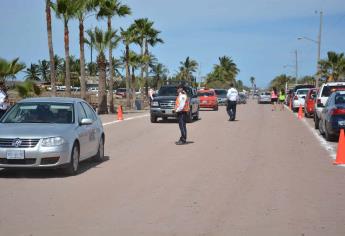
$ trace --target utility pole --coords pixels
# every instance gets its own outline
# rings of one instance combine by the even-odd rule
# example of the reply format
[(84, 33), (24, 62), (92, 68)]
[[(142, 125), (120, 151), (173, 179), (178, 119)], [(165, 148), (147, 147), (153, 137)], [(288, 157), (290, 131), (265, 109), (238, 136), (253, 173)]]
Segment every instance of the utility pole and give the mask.
[(319, 31), (317, 43), (318, 43), (318, 47), (317, 62), (317, 67), (316, 84), (316, 88), (320, 87), (319, 86), (319, 79), (320, 73), (319, 75), (320, 70), (319, 61), (320, 61), (321, 53), (321, 37), (322, 33), (323, 17), (323, 13), (324, 12), (320, 11), (320, 20)]
[(296, 83), (297, 85), (298, 75), (298, 53), (296, 49), (295, 52), (295, 73)]

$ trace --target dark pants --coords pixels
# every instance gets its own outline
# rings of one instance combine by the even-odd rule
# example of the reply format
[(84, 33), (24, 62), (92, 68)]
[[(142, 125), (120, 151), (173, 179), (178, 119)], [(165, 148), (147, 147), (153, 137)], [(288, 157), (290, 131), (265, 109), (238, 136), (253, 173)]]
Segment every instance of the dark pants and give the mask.
[(180, 140), (184, 142), (186, 141), (187, 137), (186, 121), (187, 113), (185, 112), (179, 112), (177, 113), (179, 124), (179, 126), (181, 134)]
[(3, 116), (6, 111), (7, 110), (4, 110), (0, 109), (0, 118)]
[(229, 116), (231, 121), (234, 121), (236, 117), (236, 108), (237, 102), (235, 101), (228, 101), (227, 106), (227, 112)]

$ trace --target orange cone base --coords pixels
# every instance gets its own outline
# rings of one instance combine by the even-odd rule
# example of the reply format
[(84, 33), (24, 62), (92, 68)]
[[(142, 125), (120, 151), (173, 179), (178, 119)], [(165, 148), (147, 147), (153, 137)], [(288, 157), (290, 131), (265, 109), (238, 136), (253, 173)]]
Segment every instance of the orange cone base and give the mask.
[(118, 106), (117, 113), (118, 113), (117, 118), (117, 119), (122, 121), (123, 119), (123, 117), (122, 106)]

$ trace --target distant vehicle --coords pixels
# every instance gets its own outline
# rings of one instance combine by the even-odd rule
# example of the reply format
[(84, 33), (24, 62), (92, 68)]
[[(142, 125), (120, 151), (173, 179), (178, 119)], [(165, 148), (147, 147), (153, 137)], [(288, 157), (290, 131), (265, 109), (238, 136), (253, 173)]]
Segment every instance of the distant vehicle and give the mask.
[[(158, 92), (154, 97), (151, 103), (150, 112), (150, 118), (152, 123), (156, 123), (158, 118), (166, 119), (170, 117), (176, 118), (176, 114), (174, 110), (175, 108), (175, 104), (177, 96), (177, 85), (165, 85), (160, 88)], [(190, 110), (187, 116), (187, 122), (192, 122), (193, 119), (198, 121), (199, 117), (199, 100), (197, 94), (196, 89), (190, 86), (186, 86), (188, 99), (189, 98)]]
[(321, 134), (325, 135), (326, 140), (331, 141), (335, 140), (339, 135), (340, 128), (345, 128), (345, 91), (338, 91), (332, 93), (328, 99), (321, 113), (319, 124), (319, 130)]
[(309, 90), (308, 88), (300, 88), (302, 89), (297, 89), (294, 94), (294, 96), (292, 102), (292, 110), (296, 113), (301, 105), (303, 109), (304, 108), (305, 100), (307, 94)]
[(218, 102), (217, 97), (214, 90), (212, 89), (203, 89), (197, 91), (197, 96), (198, 94), (200, 104), (200, 108), (210, 108), (216, 111), (218, 110)]
[(271, 96), (270, 92), (261, 92), (258, 96), (258, 104), (269, 103), (271, 103)]
[(127, 97), (126, 96), (127, 89), (125, 88), (118, 88), (116, 91), (116, 95), (121, 97), (123, 98)]
[(92, 87), (88, 88), (89, 93), (90, 92), (93, 92), (98, 93), (98, 87)]
[(215, 92), (217, 97), (218, 103), (218, 105), (227, 105), (227, 90), (225, 89), (214, 89)]
[(310, 117), (314, 115), (315, 104), (315, 100), (317, 92), (317, 90), (316, 88), (312, 88), (311, 90), (310, 88), (306, 96), (305, 100), (304, 111), (305, 117), (309, 118)]
[(246, 102), (247, 98), (245, 94), (241, 93), (239, 93), (238, 99), (237, 103), (240, 104), (246, 104)]
[(306, 89), (315, 88), (315, 86), (313, 85), (308, 85), (302, 84), (304, 85), (299, 84), (301, 85), (295, 85), (293, 89), (294, 94), (298, 89)]
[(319, 122), (321, 115), (322, 110), (326, 103), (328, 98), (334, 90), (335, 91), (340, 90), (344, 90), (345, 88), (345, 82), (331, 82), (323, 84), (320, 87), (316, 97), (315, 107), (314, 118), (314, 125), (315, 129), (318, 129), (319, 127)]
[(104, 158), (104, 143), (105, 137), (101, 120), (90, 106), (90, 105), (83, 100), (75, 98), (31, 98), (20, 101), (9, 110), (0, 120), (0, 168), (64, 168), (66, 174), (71, 175), (78, 173), (79, 167), (79, 162), (92, 157), (97, 161), (102, 161)]

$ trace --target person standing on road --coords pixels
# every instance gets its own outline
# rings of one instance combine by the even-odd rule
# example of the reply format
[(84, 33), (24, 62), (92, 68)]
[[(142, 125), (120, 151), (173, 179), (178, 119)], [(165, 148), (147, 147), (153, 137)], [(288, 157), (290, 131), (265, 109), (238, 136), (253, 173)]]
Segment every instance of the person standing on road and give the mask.
[(284, 89), (281, 89), (279, 96), (280, 111), (284, 110), (284, 104), (286, 97)]
[(176, 99), (175, 106), (175, 111), (177, 115), (179, 123), (179, 127), (181, 134), (180, 140), (176, 142), (177, 145), (181, 145), (186, 144), (187, 136), (186, 122), (187, 114), (188, 113), (190, 108), (188, 99), (186, 91), (184, 85), (179, 85), (177, 91), (178, 95)]
[(8, 107), (8, 96), (6, 90), (6, 88), (4, 82), (0, 82), (0, 119), (6, 111)]
[(276, 105), (278, 100), (278, 96), (276, 87), (273, 87), (272, 91), (271, 92), (271, 97), (272, 111), (275, 111), (276, 109)]
[(234, 121), (236, 117), (236, 110), (238, 95), (238, 91), (234, 88), (234, 84), (232, 83), (230, 83), (230, 87), (227, 93), (227, 112), (229, 116), (229, 121)]

